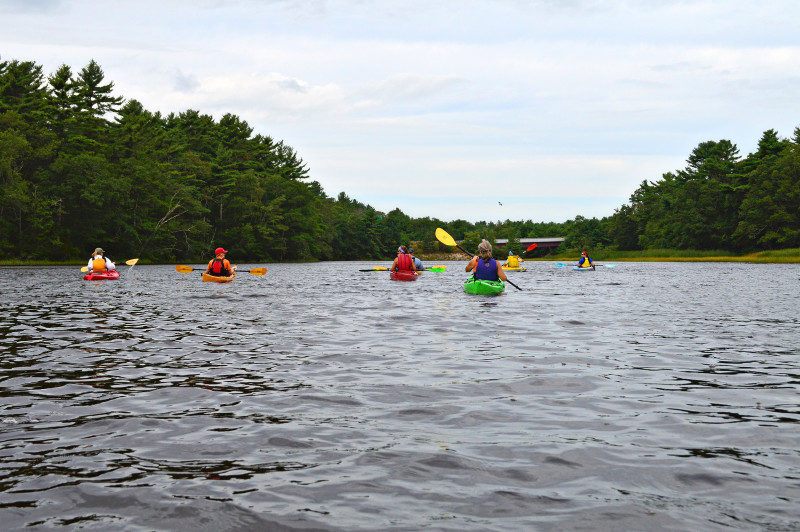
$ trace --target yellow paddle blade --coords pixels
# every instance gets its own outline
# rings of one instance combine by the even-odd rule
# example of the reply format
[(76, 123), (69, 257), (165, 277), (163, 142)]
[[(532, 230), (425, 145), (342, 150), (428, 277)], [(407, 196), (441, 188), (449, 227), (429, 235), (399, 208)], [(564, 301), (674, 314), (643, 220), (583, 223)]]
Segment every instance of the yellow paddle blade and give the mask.
[(438, 227), (435, 232), (435, 236), (439, 241), (448, 246), (456, 246), (456, 243), (452, 236), (442, 229)]
[(261, 276), (266, 274), (267, 272), (267, 268), (255, 268), (247, 271), (253, 275), (256, 275)]
[(139, 258), (134, 258), (136, 259), (131, 259), (125, 262), (126, 265), (132, 266), (136, 264), (138, 262)]
[(85, 266), (81, 268), (81, 272), (87, 272), (89, 270), (88, 266)]
[(433, 266), (433, 268), (440, 269), (446, 269), (447, 266), (445, 265), (435, 265), (437, 266)]
[(184, 273), (188, 273), (193, 272), (194, 268), (188, 266), (182, 265), (176, 265), (175, 269), (179, 272)]
[(390, 268), (379, 266), (375, 266), (377, 267), (373, 267), (373, 271), (386, 271)]

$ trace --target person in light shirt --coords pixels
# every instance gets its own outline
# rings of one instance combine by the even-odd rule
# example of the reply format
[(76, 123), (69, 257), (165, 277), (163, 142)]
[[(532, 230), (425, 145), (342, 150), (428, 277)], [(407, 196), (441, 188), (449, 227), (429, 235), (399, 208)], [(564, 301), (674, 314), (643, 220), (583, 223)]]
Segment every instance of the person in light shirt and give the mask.
[(409, 247), (408, 252), (412, 259), (414, 263), (414, 265), (417, 271), (423, 271), (423, 265), (420, 259), (415, 256), (414, 248), (410, 248)]
[(93, 253), (87, 265), (89, 272), (94, 273), (109, 271), (114, 271), (116, 268), (114, 263), (104, 255), (104, 249), (97, 247)]

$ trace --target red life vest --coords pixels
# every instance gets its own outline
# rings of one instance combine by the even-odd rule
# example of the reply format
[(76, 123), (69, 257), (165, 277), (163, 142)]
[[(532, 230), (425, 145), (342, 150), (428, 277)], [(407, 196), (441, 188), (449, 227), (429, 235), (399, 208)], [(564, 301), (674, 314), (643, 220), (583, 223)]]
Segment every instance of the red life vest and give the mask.
[(409, 254), (402, 253), (398, 255), (398, 259), (397, 266), (398, 270), (403, 271), (413, 271), (413, 261)]
[(225, 264), (228, 260), (215, 258), (212, 262), (210, 270), (210, 273), (215, 276), (222, 276), (226, 277), (230, 276), (230, 269), (225, 267), (227, 266)]

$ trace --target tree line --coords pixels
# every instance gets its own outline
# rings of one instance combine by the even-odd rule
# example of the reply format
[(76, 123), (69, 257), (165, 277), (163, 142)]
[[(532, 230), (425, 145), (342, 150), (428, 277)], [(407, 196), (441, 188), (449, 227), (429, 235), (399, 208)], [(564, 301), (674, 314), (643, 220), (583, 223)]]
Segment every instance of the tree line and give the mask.
[(412, 243), (420, 253), (445, 250), (433, 237), (437, 226), (471, 246), (481, 239), (508, 238), (510, 250), (522, 251), (519, 238), (564, 236), (564, 248), (613, 248), (624, 250), (659, 248), (746, 251), (800, 246), (800, 127), (791, 139), (781, 139), (773, 129), (763, 133), (756, 152), (741, 159), (737, 146), (726, 140), (703, 142), (688, 156), (686, 169), (664, 174), (659, 181), (643, 181), (627, 203), (604, 219), (577, 217), (566, 222), (498, 221), (444, 221), (434, 218), (411, 218), (397, 208), (385, 214), (346, 195), (328, 197), (319, 183), (308, 178), (311, 170), (295, 150), (282, 141), (257, 133), (242, 119), (229, 113), (218, 120), (195, 109), (168, 115), (149, 111), (138, 101), (114, 95), (114, 87), (94, 60), (77, 72), (65, 64), (49, 76), (33, 61), (0, 60), (0, 250), (6, 258), (61, 261), (82, 258), (99, 245), (118, 258), (140, 256), (155, 262), (206, 260), (217, 245), (235, 250), (237, 260), (268, 261), (379, 259), (391, 256), (399, 243)]

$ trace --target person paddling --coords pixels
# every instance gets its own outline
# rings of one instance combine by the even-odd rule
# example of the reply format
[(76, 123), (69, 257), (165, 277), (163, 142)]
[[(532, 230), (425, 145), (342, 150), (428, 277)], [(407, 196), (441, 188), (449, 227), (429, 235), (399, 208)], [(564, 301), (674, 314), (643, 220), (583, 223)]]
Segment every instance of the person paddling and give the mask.
[(579, 266), (577, 267), (585, 268), (594, 267), (592, 259), (588, 256), (587, 252), (583, 251), (577, 265)]
[(220, 247), (215, 250), (215, 258), (209, 262), (205, 273), (212, 276), (221, 277), (230, 277), (236, 270), (236, 266), (231, 266), (230, 262), (224, 257), (228, 252), (221, 247)]
[(89, 273), (96, 273), (108, 271), (113, 271), (116, 269), (115, 265), (111, 260), (104, 256), (104, 249), (97, 247), (92, 255), (87, 265)]
[(425, 270), (424, 269), (423, 265), (420, 259), (415, 256), (414, 248), (410, 248), (409, 247), (408, 252), (412, 259), (414, 263), (415, 268), (418, 272), (419, 271)]
[(398, 256), (395, 258), (391, 267), (391, 271), (417, 271), (413, 260), (406, 246), (402, 245), (398, 248)]
[(520, 260), (519, 256), (514, 254), (513, 251), (509, 251), (507, 261), (501, 266), (506, 266), (512, 268), (519, 268), (521, 259)]
[(485, 239), (478, 245), (478, 254), (471, 259), (465, 268), (466, 273), (474, 270), (474, 279), (481, 280), (495, 281), (499, 280), (507, 281), (507, 277), (500, 263), (495, 260), (492, 256), (492, 245)]

